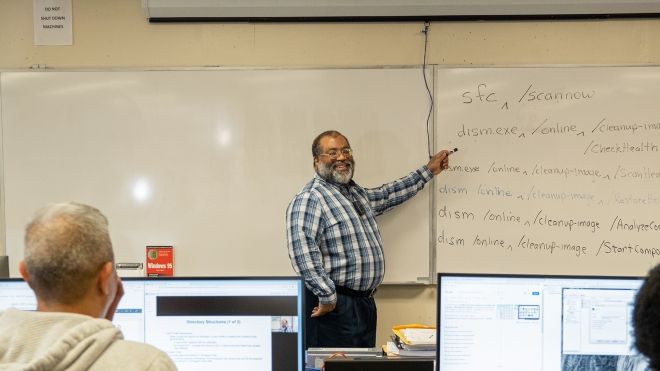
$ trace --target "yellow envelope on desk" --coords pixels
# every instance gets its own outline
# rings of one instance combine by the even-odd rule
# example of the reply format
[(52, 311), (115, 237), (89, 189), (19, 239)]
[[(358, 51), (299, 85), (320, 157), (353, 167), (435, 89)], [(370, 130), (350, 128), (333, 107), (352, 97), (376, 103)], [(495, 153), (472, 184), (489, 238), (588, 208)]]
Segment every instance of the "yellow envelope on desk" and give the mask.
[(392, 327), (393, 332), (399, 340), (404, 349), (424, 349), (435, 348), (436, 340), (436, 327), (417, 324), (410, 324), (406, 325), (398, 325)]

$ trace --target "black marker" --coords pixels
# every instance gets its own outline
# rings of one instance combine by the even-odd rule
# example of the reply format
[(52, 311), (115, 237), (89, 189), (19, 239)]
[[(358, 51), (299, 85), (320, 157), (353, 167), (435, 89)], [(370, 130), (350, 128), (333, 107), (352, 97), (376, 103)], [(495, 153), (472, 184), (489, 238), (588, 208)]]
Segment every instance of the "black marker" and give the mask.
[(453, 148), (455, 149), (450, 150), (448, 154), (449, 155), (458, 151), (458, 148)]

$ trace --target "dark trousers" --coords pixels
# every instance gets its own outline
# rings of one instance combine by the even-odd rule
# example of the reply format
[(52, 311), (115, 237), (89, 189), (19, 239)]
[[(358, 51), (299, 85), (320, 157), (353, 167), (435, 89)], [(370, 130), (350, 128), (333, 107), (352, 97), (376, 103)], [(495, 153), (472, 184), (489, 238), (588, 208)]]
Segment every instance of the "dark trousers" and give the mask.
[(318, 303), (318, 298), (309, 290), (305, 288), (306, 309), (303, 315), (305, 316), (306, 348), (315, 347), (358, 347), (362, 348), (375, 347), (376, 335), (377, 310), (373, 297), (359, 297), (337, 294), (337, 302), (336, 307), (332, 312), (320, 317), (310, 318), (312, 310)]

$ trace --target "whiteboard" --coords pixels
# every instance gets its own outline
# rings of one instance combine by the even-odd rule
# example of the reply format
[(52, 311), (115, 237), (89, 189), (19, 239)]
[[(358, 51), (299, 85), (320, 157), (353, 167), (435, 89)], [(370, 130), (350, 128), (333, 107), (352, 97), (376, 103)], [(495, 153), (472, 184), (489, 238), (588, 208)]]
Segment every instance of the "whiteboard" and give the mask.
[[(22, 255), (22, 232), (33, 211), (46, 203), (73, 200), (94, 205), (108, 216), (117, 262), (144, 262), (146, 245), (174, 245), (175, 274), (180, 276), (201, 275), (294, 275), (286, 249), (285, 210), (291, 198), (314, 176), (310, 146), (314, 137), (326, 129), (337, 129), (347, 135), (355, 152), (357, 183), (371, 188), (405, 175), (427, 162), (426, 118), (430, 104), (423, 82), (421, 68), (371, 69), (226, 70), (65, 72), (5, 72), (0, 74), (4, 178), (6, 250), (16, 263)], [(428, 281), (430, 261), (431, 212), (430, 185), (413, 199), (379, 219), (385, 247), (387, 283)]]
[(436, 118), (438, 125), (436, 140), (439, 146), (459, 147), (459, 151), (451, 157), (450, 171), (436, 183), (435, 240), (438, 272), (526, 273), (618, 275), (643, 275), (658, 262), (660, 255), (660, 119), (660, 67), (532, 67), (525, 68), (439, 68), (436, 72)]

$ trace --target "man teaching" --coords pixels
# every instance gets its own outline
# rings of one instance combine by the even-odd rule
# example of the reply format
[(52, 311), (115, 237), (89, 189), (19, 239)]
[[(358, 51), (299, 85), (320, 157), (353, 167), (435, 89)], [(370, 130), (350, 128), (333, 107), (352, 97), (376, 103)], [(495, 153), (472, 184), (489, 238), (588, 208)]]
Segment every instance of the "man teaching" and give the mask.
[(321, 133), (314, 140), (312, 145), (313, 165), (317, 175), (293, 198), (287, 209), (286, 216), (288, 250), (294, 270), (304, 278), (307, 312), (311, 315), (306, 318), (306, 347), (375, 347), (377, 309), (372, 295), (384, 278), (384, 261), (382, 243), (375, 217), (408, 200), (420, 190), (436, 175), (448, 167), (448, 150), (443, 150), (432, 157), (428, 163), (404, 177), (376, 188), (367, 189), (358, 185), (352, 180), (355, 163), (348, 139), (339, 132), (333, 130)]

